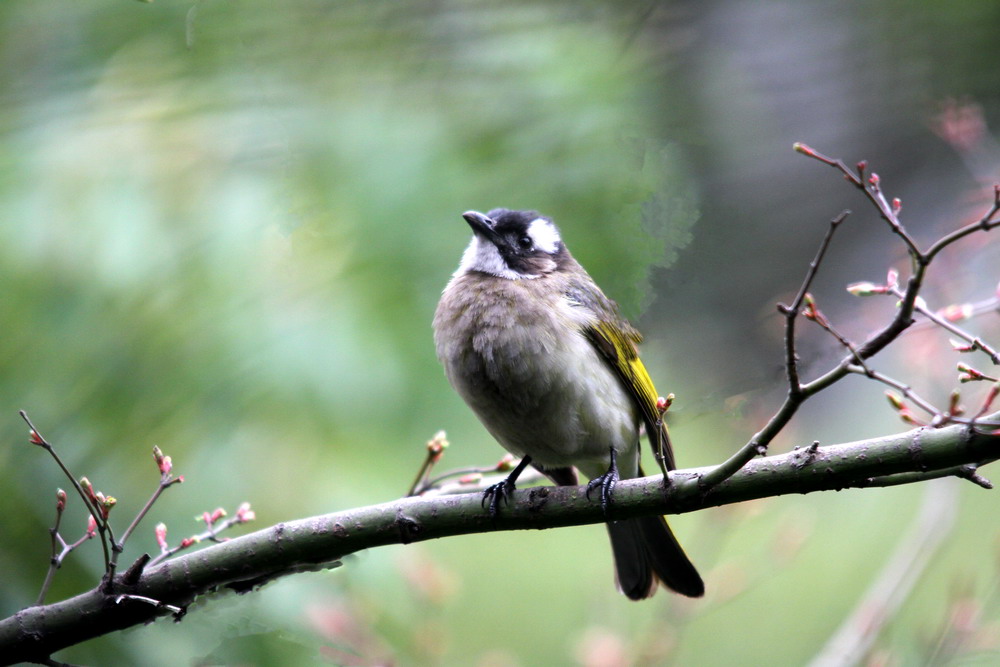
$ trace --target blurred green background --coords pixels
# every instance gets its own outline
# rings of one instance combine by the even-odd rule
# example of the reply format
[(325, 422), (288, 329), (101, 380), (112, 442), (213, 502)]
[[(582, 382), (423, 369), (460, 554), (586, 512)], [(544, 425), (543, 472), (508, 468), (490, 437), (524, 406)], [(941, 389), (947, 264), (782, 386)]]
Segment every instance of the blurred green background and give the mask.
[[(924, 243), (985, 209), (982, 185), (998, 179), (998, 153), (986, 127), (1000, 127), (1000, 4), (977, 2), (474, 2), (200, 1), (8, 0), (0, 5), (0, 427), (2, 617), (34, 602), (46, 569), (55, 489), (67, 483), (42, 451), (30, 446), (16, 410), (25, 408), (75, 472), (118, 499), (119, 532), (151, 493), (158, 477), (148, 451), (156, 443), (187, 482), (169, 490), (134, 537), (124, 560), (156, 547), (151, 529), (164, 520), (173, 542), (200, 529), (193, 516), (250, 500), (262, 525), (389, 500), (406, 492), (433, 432), (445, 428), (452, 444), (440, 468), (488, 464), (503, 453), (450, 389), (434, 357), (430, 321), (436, 301), (469, 238), (461, 211), (499, 206), (538, 209), (556, 219), (576, 257), (647, 335), (643, 356), (662, 393), (676, 393), (672, 427), (681, 466), (715, 464), (743, 443), (782, 400), (781, 325), (773, 304), (793, 294), (829, 219), (847, 206), (857, 211), (838, 237), (815, 289), (821, 307), (845, 334), (859, 340), (892, 313), (892, 302), (850, 300), (842, 286), (906, 266), (890, 235), (835, 173), (790, 151), (795, 140), (847, 160), (870, 159), (914, 235)], [(787, 497), (677, 517), (671, 523), (707, 580), (708, 596), (697, 602), (661, 594), (642, 604), (629, 603), (613, 589), (610, 551), (602, 527), (464, 537), (360, 554), (335, 571), (287, 578), (253, 595), (209, 600), (178, 625), (166, 621), (102, 638), (58, 654), (65, 661), (92, 664), (354, 664), (447, 665), (802, 664), (817, 654), (888, 558), (928, 489), (913, 487)], [(897, 664), (996, 664), (999, 641), (996, 496), (952, 480), (958, 517), (911, 595), (877, 641), (873, 660)], [(903, 430), (876, 385), (851, 379), (810, 403), (775, 447), (848, 441)], [(991, 297), (1000, 253), (984, 235), (943, 256), (926, 297), (934, 305)], [(876, 363), (941, 403), (954, 386), (954, 358), (943, 335), (923, 331)], [(55, 600), (92, 587), (101, 574), (100, 549), (92, 542), (68, 559), (47, 599)], [(828, 337), (807, 329), (801, 342), (806, 374), (818, 372), (840, 356)], [(75, 540), (85, 521), (73, 497), (63, 532)], [(997, 341), (996, 314), (968, 327)]]

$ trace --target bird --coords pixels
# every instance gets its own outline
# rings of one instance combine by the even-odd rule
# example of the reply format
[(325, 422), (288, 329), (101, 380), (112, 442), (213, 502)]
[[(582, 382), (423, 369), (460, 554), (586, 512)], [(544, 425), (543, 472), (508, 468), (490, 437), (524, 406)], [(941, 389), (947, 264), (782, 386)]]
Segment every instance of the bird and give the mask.
[[(535, 211), (496, 208), (485, 214), (471, 210), (462, 214), (473, 235), (436, 308), (433, 323), (436, 352), (453, 387), (499, 444), (521, 460), (504, 480), (487, 488), (481, 499), (495, 519), (515, 488), (518, 477), (529, 464), (560, 486), (578, 485), (577, 471), (588, 477), (587, 495), (596, 490), (607, 516), (618, 480), (644, 476), (640, 464), (640, 435), (644, 427), (664, 476), (676, 467), (654, 384), (636, 352), (641, 336), (571, 254), (553, 220)], [(632, 601), (652, 597), (660, 584), (690, 598), (704, 595), (704, 582), (661, 515), (607, 521), (618, 589)]]

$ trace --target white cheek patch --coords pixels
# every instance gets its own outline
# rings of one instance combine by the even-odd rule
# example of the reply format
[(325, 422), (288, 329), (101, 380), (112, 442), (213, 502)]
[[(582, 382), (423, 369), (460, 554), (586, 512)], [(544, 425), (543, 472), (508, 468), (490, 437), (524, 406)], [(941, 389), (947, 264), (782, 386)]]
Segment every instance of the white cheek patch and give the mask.
[(558, 232), (554, 225), (549, 221), (543, 218), (537, 218), (530, 223), (527, 232), (534, 242), (535, 247), (549, 254), (554, 254), (557, 250), (561, 240)]

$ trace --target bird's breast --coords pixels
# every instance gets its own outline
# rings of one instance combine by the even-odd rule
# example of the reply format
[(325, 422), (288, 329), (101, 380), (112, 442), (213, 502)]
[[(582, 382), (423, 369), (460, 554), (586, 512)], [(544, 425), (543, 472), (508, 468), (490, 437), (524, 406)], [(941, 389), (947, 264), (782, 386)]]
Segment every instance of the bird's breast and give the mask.
[(452, 281), (441, 300), (434, 320), (437, 351), (450, 381), (495, 438), (514, 455), (531, 455), (538, 464), (553, 466), (576, 465), (587, 475), (602, 472), (612, 446), (622, 453), (635, 448), (638, 436), (638, 413), (620, 381), (581, 332), (584, 316), (564, 299), (561, 291), (543, 283), (544, 278), (528, 281), (472, 279), (464, 275)]

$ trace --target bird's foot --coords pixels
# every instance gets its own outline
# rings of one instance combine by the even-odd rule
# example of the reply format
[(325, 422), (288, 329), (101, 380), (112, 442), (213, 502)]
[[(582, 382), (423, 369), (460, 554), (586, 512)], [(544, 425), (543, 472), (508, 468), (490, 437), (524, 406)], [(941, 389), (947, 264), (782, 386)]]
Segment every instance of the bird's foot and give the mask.
[(481, 502), (481, 506), (485, 508), (488, 506), (490, 517), (495, 522), (498, 515), (500, 503), (507, 504), (512, 493), (516, 488), (515, 484), (516, 480), (526, 467), (531, 463), (531, 456), (524, 456), (511, 473), (503, 480), (486, 488), (483, 493)]
[(514, 481), (509, 476), (503, 480), (486, 488), (483, 493), (481, 504), (484, 508), (488, 507), (489, 514), (492, 520), (496, 520), (501, 502), (507, 504), (511, 494), (516, 488)]
[(616, 461), (616, 453), (613, 447), (610, 451), (610, 465), (608, 471), (602, 475), (594, 478), (587, 483), (586, 495), (589, 500), (591, 492), (595, 489), (600, 489), (600, 503), (605, 516), (609, 514), (612, 502), (613, 491), (620, 477)]

